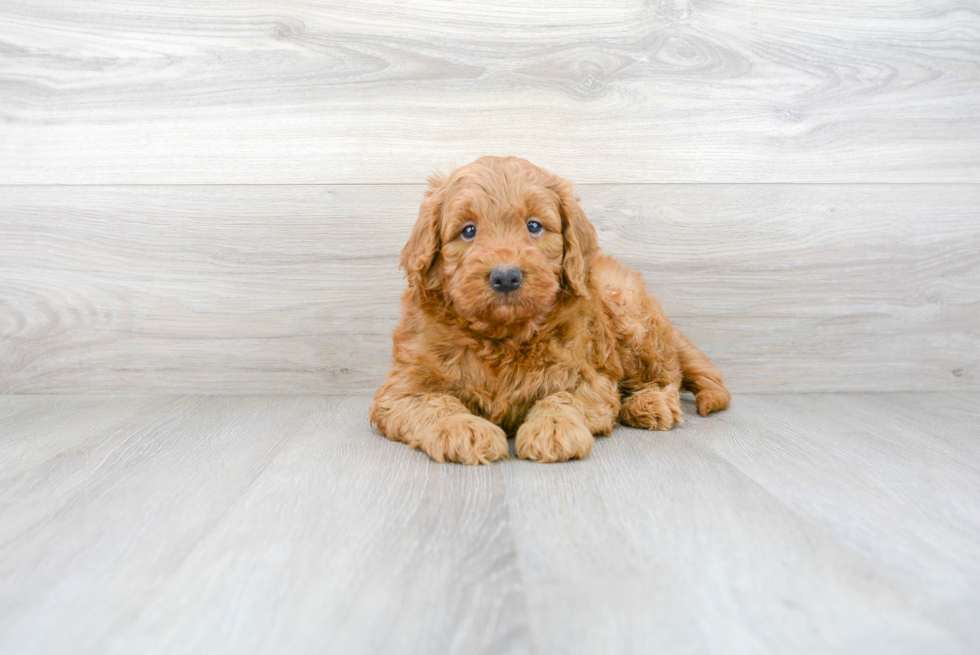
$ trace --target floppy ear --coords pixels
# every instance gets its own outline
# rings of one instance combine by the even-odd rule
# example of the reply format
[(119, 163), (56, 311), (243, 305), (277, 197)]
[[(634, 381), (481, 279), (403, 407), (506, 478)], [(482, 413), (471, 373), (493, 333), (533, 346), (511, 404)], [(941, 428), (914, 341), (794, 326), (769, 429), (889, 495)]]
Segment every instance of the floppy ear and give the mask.
[(594, 259), (599, 250), (596, 231), (580, 207), (574, 194), (572, 185), (568, 180), (558, 179), (551, 187), (559, 197), (564, 244), (564, 250), (562, 267), (565, 285), (574, 295), (589, 298), (588, 285), (589, 273)]
[(440, 220), (447, 178), (435, 175), (429, 178), (429, 187), (420, 208), (419, 215), (408, 241), (401, 251), (400, 266), (405, 272), (409, 285), (414, 288), (432, 290), (438, 284), (429, 273), (441, 248), (441, 240), (439, 234)]

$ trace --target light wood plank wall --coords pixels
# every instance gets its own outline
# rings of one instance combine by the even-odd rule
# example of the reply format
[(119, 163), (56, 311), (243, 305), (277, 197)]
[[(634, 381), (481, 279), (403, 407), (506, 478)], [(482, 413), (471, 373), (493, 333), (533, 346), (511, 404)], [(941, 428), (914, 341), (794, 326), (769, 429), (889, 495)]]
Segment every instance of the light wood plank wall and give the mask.
[(416, 214), (426, 176), (487, 154), (519, 154), (573, 180), (606, 249), (642, 272), (674, 321), (721, 366), (736, 391), (968, 390), (980, 388), (980, 4), (958, 2), (569, 2), (307, 2), (222, 3), (13, 0), (0, 6), (0, 392), (360, 393), (373, 391), (387, 367), (401, 281), (396, 257)]

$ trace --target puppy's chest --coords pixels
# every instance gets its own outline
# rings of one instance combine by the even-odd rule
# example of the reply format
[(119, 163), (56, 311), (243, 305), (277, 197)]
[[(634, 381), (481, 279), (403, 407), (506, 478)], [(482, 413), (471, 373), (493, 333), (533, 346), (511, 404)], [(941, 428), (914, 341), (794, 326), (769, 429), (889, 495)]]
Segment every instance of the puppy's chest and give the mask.
[(535, 401), (545, 395), (564, 389), (573, 388), (578, 378), (578, 368), (566, 353), (550, 351), (512, 352), (505, 351), (501, 352), (472, 350), (467, 352), (466, 360), (457, 383), (456, 394), (472, 411), (506, 427), (510, 424), (519, 424)]

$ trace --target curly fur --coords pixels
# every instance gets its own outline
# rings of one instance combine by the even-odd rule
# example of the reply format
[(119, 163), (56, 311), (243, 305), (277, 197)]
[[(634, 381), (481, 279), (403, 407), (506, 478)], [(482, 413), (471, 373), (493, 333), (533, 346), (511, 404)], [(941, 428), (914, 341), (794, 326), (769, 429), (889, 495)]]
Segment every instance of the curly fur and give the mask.
[[(402, 297), (403, 315), (394, 332), (393, 366), (370, 407), (371, 421), (385, 436), (422, 450), (438, 461), (484, 464), (508, 457), (507, 436), (514, 435), (517, 456), (546, 463), (584, 457), (591, 451), (594, 435), (610, 435), (617, 420), (642, 429), (665, 430), (682, 421), (680, 390), (693, 391), (700, 415), (728, 408), (730, 395), (717, 368), (665, 318), (659, 304), (647, 291), (640, 275), (599, 252), (595, 230), (577, 203), (571, 183), (518, 158), (484, 157), (447, 175), (432, 178), (417, 221), (400, 258), (409, 283)], [(503, 264), (519, 265), (525, 277), (519, 289), (508, 296), (494, 291), (488, 280), (492, 267)], [(470, 243), (460, 238), (461, 228), (470, 223), (477, 225), (477, 236)], [(526, 225), (531, 216), (545, 227), (541, 236), (530, 235)]]

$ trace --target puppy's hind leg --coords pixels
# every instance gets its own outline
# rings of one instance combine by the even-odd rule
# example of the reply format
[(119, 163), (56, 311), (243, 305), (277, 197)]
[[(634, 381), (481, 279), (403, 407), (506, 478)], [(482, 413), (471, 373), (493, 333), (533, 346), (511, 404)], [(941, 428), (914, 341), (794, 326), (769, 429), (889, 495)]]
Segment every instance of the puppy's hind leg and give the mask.
[(620, 419), (625, 425), (650, 430), (668, 430), (683, 421), (680, 398), (680, 388), (678, 384), (672, 384), (664, 386), (652, 382), (650, 385), (636, 391), (623, 400), (619, 415)]
[(709, 359), (682, 334), (674, 328), (674, 343), (679, 356), (683, 377), (682, 387), (695, 394), (697, 410), (702, 417), (712, 412), (728, 409), (731, 397), (730, 392), (725, 388), (722, 375)]

